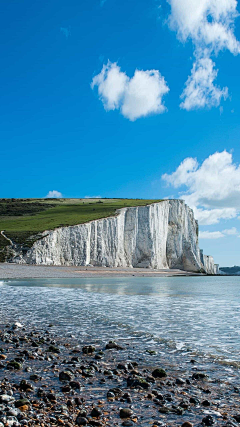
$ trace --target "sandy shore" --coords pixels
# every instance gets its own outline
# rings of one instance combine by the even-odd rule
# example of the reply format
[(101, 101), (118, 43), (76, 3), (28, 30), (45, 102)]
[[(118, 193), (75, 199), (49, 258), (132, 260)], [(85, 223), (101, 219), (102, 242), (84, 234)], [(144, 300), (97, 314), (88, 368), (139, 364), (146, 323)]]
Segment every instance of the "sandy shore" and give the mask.
[(96, 267), (90, 267), (72, 266), (68, 267), (64, 266), (45, 266), (23, 265), (8, 263), (0, 263), (0, 279), (32, 278), (76, 278), (106, 277), (128, 277), (132, 276), (143, 277), (161, 277), (184, 276), (198, 276), (200, 274), (174, 269), (165, 269), (159, 270), (139, 268), (118, 268)]

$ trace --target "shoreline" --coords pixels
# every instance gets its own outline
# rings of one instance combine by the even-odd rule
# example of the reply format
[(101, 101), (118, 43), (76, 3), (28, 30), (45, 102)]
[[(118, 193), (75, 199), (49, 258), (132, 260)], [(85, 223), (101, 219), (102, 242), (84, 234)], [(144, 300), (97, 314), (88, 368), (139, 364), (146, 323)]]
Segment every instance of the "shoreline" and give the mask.
[(196, 273), (175, 269), (165, 269), (157, 270), (145, 268), (125, 268), (121, 267), (113, 268), (106, 267), (78, 266), (57, 266), (35, 265), (24, 264), (4, 263), (0, 263), (0, 279), (14, 279), (27, 278), (31, 279), (38, 278), (78, 278), (109, 277), (129, 277), (133, 276), (140, 277), (171, 277), (206, 276), (205, 274), (200, 273)]
[(109, 341), (104, 344), (100, 342), (87, 342), (72, 335), (64, 336), (60, 334), (56, 325), (35, 326), (16, 323), (0, 324), (0, 426), (10, 426), (15, 422), (15, 426), (53, 426), (74, 427), (79, 425), (112, 427), (117, 426), (165, 427), (174, 425), (183, 427), (200, 426), (236, 426), (240, 420), (239, 407), (239, 389), (236, 384), (222, 378), (220, 369), (216, 378), (216, 365), (208, 372), (203, 360), (192, 360), (189, 355), (185, 355), (188, 360), (187, 368), (180, 365), (174, 366), (156, 352), (136, 349), (134, 342), (123, 340), (115, 342)]

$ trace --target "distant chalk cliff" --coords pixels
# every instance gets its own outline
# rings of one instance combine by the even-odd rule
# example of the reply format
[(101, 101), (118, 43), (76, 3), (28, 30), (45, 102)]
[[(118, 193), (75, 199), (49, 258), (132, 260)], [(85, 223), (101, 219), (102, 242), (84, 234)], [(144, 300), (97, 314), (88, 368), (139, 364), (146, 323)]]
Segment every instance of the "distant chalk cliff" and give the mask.
[(182, 200), (167, 200), (161, 202), (139, 207), (122, 208), (117, 211), (115, 216), (97, 220), (74, 226), (64, 227), (43, 233), (43, 237), (36, 241), (30, 249), (26, 251), (19, 247), (15, 247), (11, 261), (19, 263), (52, 265), (81, 266), (87, 265), (113, 267), (141, 267), (159, 269), (180, 269), (193, 272), (203, 272), (215, 275), (218, 271), (212, 257), (203, 255), (198, 246), (198, 225), (194, 217), (193, 212)]

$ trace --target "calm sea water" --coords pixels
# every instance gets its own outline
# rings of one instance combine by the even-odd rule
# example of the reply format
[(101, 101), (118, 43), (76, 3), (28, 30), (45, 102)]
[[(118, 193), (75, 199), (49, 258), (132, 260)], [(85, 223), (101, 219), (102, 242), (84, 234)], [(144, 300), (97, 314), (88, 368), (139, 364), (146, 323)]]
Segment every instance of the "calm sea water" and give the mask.
[(148, 348), (157, 348), (162, 354), (166, 353), (180, 356), (186, 352), (207, 357), (212, 357), (230, 366), (235, 364), (240, 366), (240, 277), (187, 277), (149, 278), (132, 277), (128, 278), (52, 279), (9, 280), (0, 282), (0, 313), (1, 319), (12, 321), (19, 320), (24, 323), (36, 325), (52, 323), (62, 333), (68, 335), (73, 334), (84, 342), (95, 341), (107, 342), (111, 338), (115, 339), (130, 340), (137, 345), (143, 345)]

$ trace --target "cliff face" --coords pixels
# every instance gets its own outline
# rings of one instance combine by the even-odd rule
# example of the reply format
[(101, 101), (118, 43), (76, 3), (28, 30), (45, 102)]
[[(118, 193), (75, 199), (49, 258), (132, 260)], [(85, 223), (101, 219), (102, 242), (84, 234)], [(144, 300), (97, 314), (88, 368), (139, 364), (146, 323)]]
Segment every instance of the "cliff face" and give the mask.
[(209, 274), (219, 274), (219, 266), (218, 264), (214, 264), (214, 260), (212, 256), (206, 255), (204, 255), (202, 250), (200, 250), (200, 255), (201, 261), (205, 271)]
[(196, 272), (207, 270), (209, 266), (203, 266), (198, 245), (198, 225), (194, 218), (192, 210), (181, 200), (167, 200), (162, 202), (140, 207), (126, 208), (120, 209), (115, 216), (74, 226), (60, 228), (47, 232), (46, 236), (36, 242), (26, 254), (19, 253), (13, 258), (14, 262), (34, 264), (57, 265), (76, 265), (81, 266), (88, 265), (114, 267), (147, 267), (159, 269), (176, 268)]

